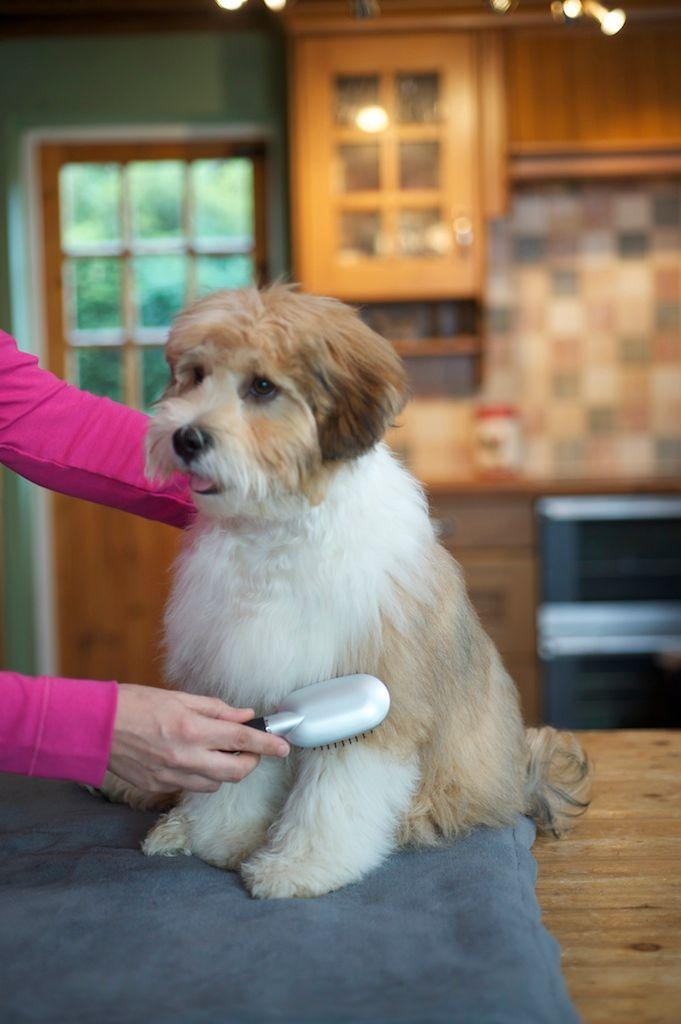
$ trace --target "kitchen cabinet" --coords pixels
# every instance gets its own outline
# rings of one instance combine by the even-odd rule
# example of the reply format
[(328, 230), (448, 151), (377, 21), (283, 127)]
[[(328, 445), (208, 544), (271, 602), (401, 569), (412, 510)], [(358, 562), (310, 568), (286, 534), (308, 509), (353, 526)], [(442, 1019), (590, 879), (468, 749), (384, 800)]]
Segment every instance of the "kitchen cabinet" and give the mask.
[[(505, 35), (505, 71), (507, 87), (507, 113), (510, 155), (515, 160), (539, 154), (579, 153), (606, 154), (611, 153), (664, 154), (681, 148), (681, 59), (681, 25), (677, 22), (627, 25), (616, 37), (606, 37), (590, 25), (540, 29), (511, 28)], [(589, 173), (599, 173), (591, 163)]]
[(542, 718), (536, 650), (535, 612), (537, 603), (537, 561), (534, 546), (534, 516), (532, 499), (528, 496), (451, 496), (441, 494), (434, 498), (432, 511), (440, 529), (440, 539), (462, 566), (469, 596), (485, 628), (496, 645), (507, 669), (518, 687), (526, 724), (537, 724)]
[[(292, 44), (292, 168), (295, 274), (307, 289), (353, 301), (373, 301), (468, 298), (480, 295), (482, 273), (482, 190), (478, 164), (482, 138), (480, 70), (489, 68), (489, 55), (473, 32), (432, 33), (295, 38)], [(484, 95), (490, 94), (488, 70)]]

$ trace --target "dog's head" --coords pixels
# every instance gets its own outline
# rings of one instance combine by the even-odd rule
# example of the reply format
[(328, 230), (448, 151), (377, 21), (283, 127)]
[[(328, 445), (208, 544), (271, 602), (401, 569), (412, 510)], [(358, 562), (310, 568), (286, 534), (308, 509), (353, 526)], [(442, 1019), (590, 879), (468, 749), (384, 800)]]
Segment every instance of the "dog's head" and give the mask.
[(322, 499), (326, 482), (338, 466), (369, 451), (381, 438), (407, 399), (405, 370), (392, 346), (363, 323), (355, 311), (337, 300), (305, 294), (290, 286), (276, 285), (261, 291), (250, 289), (213, 293), (182, 312), (173, 324), (165, 350), (173, 381), (158, 406), (147, 437), (147, 472), (152, 476), (166, 476), (178, 470), (190, 475), (190, 485), (203, 512), (217, 515), (273, 506), (283, 498), (302, 495), (315, 504)]

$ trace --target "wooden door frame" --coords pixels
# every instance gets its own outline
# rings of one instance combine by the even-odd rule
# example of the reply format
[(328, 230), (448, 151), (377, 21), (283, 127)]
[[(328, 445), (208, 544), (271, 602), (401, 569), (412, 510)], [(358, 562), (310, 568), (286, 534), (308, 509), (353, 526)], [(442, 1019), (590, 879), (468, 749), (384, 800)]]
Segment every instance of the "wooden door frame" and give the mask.
[[(199, 126), (188, 124), (136, 124), (36, 127), (24, 132), (21, 138), (19, 179), (22, 216), (17, 236), (22, 242), (26, 256), (20, 269), (26, 283), (16, 280), (11, 289), (17, 299), (15, 320), (22, 328), (21, 347), (37, 355), (43, 368), (49, 366), (48, 322), (47, 305), (44, 287), (44, 228), (42, 214), (42, 185), (40, 175), (40, 155), (42, 147), (49, 144), (80, 144), (139, 142), (236, 143), (252, 142), (264, 146), (268, 166), (278, 144), (276, 132), (265, 125), (248, 123)], [(54, 676), (58, 671), (59, 658), (56, 608), (56, 573), (53, 554), (53, 512), (50, 493), (42, 488), (30, 487), (29, 499), (30, 515), (22, 528), (30, 532), (32, 556), (25, 573), (31, 578), (31, 598), (36, 646), (34, 672)], [(271, 186), (267, 181), (262, 214), (269, 223)], [(266, 246), (268, 260), (272, 262), (271, 237), (268, 231)], [(29, 487), (22, 480), (19, 485)]]

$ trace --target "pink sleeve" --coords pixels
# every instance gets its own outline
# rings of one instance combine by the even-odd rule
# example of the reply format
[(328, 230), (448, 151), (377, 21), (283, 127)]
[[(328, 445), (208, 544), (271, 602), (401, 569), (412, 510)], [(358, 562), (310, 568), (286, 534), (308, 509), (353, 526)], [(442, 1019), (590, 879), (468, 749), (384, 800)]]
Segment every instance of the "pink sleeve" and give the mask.
[(144, 478), (143, 443), (147, 422), (146, 416), (116, 402), (81, 391), (39, 367), (35, 357), (18, 350), (11, 336), (0, 330), (0, 462), (31, 481), (53, 490), (180, 527), (188, 525), (195, 510), (187, 484), (180, 474), (166, 485), (154, 487)]
[(0, 671), (0, 771), (77, 781), (97, 786), (101, 784), (109, 760), (117, 703), (117, 683), (46, 677), (33, 678), (7, 671)]

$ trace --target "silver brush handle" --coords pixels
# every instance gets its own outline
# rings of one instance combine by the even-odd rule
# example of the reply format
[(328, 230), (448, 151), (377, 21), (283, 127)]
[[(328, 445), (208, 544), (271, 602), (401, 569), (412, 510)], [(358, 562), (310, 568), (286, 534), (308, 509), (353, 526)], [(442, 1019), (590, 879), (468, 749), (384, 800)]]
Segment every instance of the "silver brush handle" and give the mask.
[(250, 727), (285, 737), (292, 744), (303, 748), (321, 747), (355, 737), (372, 730), (384, 720), (390, 708), (390, 697), (386, 686), (375, 677), (364, 674), (355, 674), (315, 683), (290, 693), (277, 709), (270, 714), (246, 723)]
[(279, 736), (284, 736), (289, 732), (296, 728), (303, 720), (303, 715), (297, 713), (286, 711), (282, 711), (263, 717), (254, 719), (246, 723), (247, 726)]

